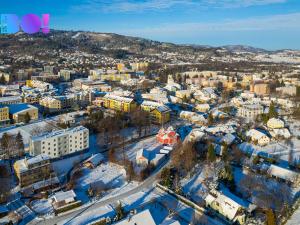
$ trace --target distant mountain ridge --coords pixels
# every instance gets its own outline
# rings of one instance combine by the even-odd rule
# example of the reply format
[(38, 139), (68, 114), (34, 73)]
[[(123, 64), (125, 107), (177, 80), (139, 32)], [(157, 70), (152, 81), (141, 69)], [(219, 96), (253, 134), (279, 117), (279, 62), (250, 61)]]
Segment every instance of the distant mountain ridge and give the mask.
[(155, 58), (159, 55), (164, 61), (168, 62), (168, 58), (163, 56), (164, 54), (169, 55), (177, 55), (178, 62), (189, 62), (194, 60), (194, 62), (200, 62), (204, 60), (209, 60), (214, 61), (217, 59), (226, 62), (227, 59), (233, 58), (244, 61), (256, 61), (256, 56), (260, 55), (264, 55), (263, 60), (271, 61), (274, 59), (268, 59), (268, 55), (283, 54), (300, 57), (300, 51), (294, 50), (284, 50), (272, 51), (245, 45), (230, 45), (215, 47), (206, 45), (186, 44), (177, 44), (166, 42), (162, 42), (138, 37), (134, 37), (111, 33), (107, 33), (80, 31), (73, 31), (51, 30), (48, 35), (41, 33), (31, 35), (20, 32), (14, 35), (0, 35), (0, 48), (10, 51), (14, 54), (27, 52), (31, 54), (47, 54), (53, 57), (53, 51), (70, 52), (82, 51), (87, 53), (98, 54), (115, 58), (125, 58), (129, 56), (133, 56), (139, 58), (150, 56)]

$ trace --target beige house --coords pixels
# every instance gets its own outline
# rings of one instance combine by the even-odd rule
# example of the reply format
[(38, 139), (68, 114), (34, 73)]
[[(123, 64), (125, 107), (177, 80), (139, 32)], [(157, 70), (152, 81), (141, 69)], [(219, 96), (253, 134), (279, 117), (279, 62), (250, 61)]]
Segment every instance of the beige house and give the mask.
[(9, 114), (14, 123), (27, 122), (27, 116), (29, 116), (29, 119), (30, 121), (39, 119), (38, 118), (38, 108), (33, 106), (29, 104), (11, 104), (13, 105), (8, 105), (9, 109)]
[(61, 110), (65, 110), (70, 108), (74, 105), (75, 101), (75, 96), (71, 96), (60, 96), (50, 97), (46, 97), (40, 100), (39, 104), (44, 107), (44, 109), (45, 111), (50, 113), (57, 112)]
[(202, 112), (205, 113), (209, 111), (210, 109), (210, 108), (209, 104), (197, 104), (195, 108), (198, 112)]
[(228, 220), (234, 223), (244, 224), (246, 219), (245, 208), (245, 207), (231, 198), (217, 191), (213, 191), (213, 192), (207, 195), (205, 199), (206, 205), (216, 211), (223, 216)]
[(264, 146), (270, 143), (270, 138), (265, 134), (255, 129), (252, 129), (250, 130), (246, 133), (247, 138), (248, 137), (250, 137), (251, 141), (256, 143), (261, 146)]
[(268, 95), (270, 92), (270, 88), (269, 84), (265, 83), (258, 83), (256, 84), (252, 84), (250, 90), (250, 91), (255, 93), (257, 95)]
[(281, 120), (276, 118), (273, 118), (269, 119), (267, 123), (267, 127), (271, 129), (275, 129), (284, 128), (284, 121)]

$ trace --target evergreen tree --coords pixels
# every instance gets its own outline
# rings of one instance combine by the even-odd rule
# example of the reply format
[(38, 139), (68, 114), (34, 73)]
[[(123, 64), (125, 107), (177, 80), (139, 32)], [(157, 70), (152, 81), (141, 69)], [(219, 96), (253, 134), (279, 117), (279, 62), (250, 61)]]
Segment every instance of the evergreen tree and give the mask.
[(221, 170), (219, 175), (219, 179), (221, 179), (228, 188), (232, 191), (235, 189), (234, 177), (232, 167), (231, 168), (230, 164), (226, 163), (226, 164), (223, 170)]
[(20, 132), (19, 131), (16, 137), (17, 147), (20, 149), (24, 149), (24, 145), (23, 138)]
[(274, 102), (272, 101), (269, 108), (269, 113), (268, 114), (270, 119), (273, 118), (277, 118), (278, 116), (278, 114), (276, 110)]
[(120, 220), (124, 218), (125, 217), (125, 213), (121, 203), (120, 201), (118, 205), (116, 208), (116, 216), (118, 220)]
[(226, 142), (225, 141), (222, 145), (222, 157), (223, 161), (227, 161), (228, 159), (228, 146)]
[(4, 75), (2, 73), (2, 76), (0, 78), (0, 84), (4, 84), (2, 85), (6, 84), (6, 81)]
[(1, 149), (5, 151), (6, 150), (7, 150), (9, 143), (10, 136), (9, 134), (5, 132), (2, 136), (1, 141)]
[(25, 114), (25, 115), (24, 119), (25, 123), (29, 123), (31, 119), (31, 118), (28, 112)]
[(210, 162), (214, 162), (216, 160), (215, 149), (214, 151), (214, 146), (213, 144), (209, 144), (208, 149), (207, 156), (207, 160)]
[(161, 184), (166, 187), (170, 189), (171, 187), (172, 189), (172, 182), (173, 184), (171, 177), (171, 172), (169, 168), (164, 168), (161, 173)]

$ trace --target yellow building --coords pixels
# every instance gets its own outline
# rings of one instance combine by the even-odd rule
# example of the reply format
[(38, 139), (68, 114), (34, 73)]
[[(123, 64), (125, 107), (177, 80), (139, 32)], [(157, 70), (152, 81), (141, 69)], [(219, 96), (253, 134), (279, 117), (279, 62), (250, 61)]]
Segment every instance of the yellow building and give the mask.
[(160, 106), (150, 111), (151, 118), (153, 123), (159, 124), (163, 124), (169, 122), (170, 120), (170, 109), (168, 107), (164, 106)]
[(191, 97), (192, 91), (190, 90), (178, 90), (177, 92), (176, 90), (175, 96), (181, 99), (185, 99), (183, 98), (190, 99)]
[(21, 187), (25, 187), (40, 181), (42, 181), (50, 178), (53, 171), (51, 165), (50, 161), (50, 157), (47, 155), (38, 155), (38, 156), (28, 159), (24, 158), (26, 159), (19, 160), (14, 163), (14, 168), (16, 176), (18, 177), (19, 183)]
[(243, 79), (241, 84), (243, 84), (241, 85), (245, 87), (246, 86), (250, 85), (250, 84), (253, 80), (253, 75), (245, 75), (244, 74)]
[(112, 74), (102, 74), (100, 75), (101, 79), (101, 80), (108, 81), (118, 81), (120, 82), (122, 80), (127, 80), (131, 79), (131, 74), (123, 73), (114, 73)]
[(160, 103), (151, 101), (144, 100), (140, 106), (142, 110), (147, 111), (145, 112), (150, 112), (151, 118), (152, 118), (152, 122), (160, 124), (166, 123), (166, 122), (170, 121), (170, 114), (171, 110), (166, 106)]
[(24, 103), (39, 103), (40, 96), (35, 94), (29, 94), (25, 95), (23, 99), (24, 99)]
[(38, 118), (38, 108), (28, 104), (13, 104), (8, 106), (9, 110), (9, 114), (14, 123), (26, 122), (27, 118), (25, 117), (29, 116), (30, 121), (33, 120), (37, 120)]
[(137, 71), (144, 70), (148, 68), (149, 64), (148, 62), (140, 62), (138, 63), (130, 63), (131, 68), (132, 70)]
[(132, 98), (122, 97), (114, 95), (112, 95), (106, 94), (102, 99), (105, 107), (108, 108), (118, 111), (126, 112), (130, 112), (136, 109), (137, 108), (137, 104), (136, 103)]
[(236, 82), (230, 81), (226, 81), (222, 82), (224, 88), (228, 90), (233, 90), (236, 86)]
[(6, 106), (0, 106), (0, 125), (10, 124), (8, 123), (10, 122), (9, 115), (9, 108)]

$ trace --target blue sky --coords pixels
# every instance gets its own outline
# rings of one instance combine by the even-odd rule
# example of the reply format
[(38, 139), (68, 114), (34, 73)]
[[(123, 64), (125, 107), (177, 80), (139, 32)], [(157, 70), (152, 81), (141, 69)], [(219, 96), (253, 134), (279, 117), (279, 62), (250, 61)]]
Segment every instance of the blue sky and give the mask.
[(249, 45), (273, 50), (286, 48), (295, 49), (300, 49), (300, 0), (294, 0), (138, 0), (24, 0), (1, 0), (0, 13), (14, 13), (20, 16), (30, 13), (40, 14), (45, 13), (50, 13), (50, 27), (55, 29), (74, 30), (80, 30), (116, 33), (147, 38), (160, 41), (188, 44), (194, 44), (218, 46), (234, 44)]

